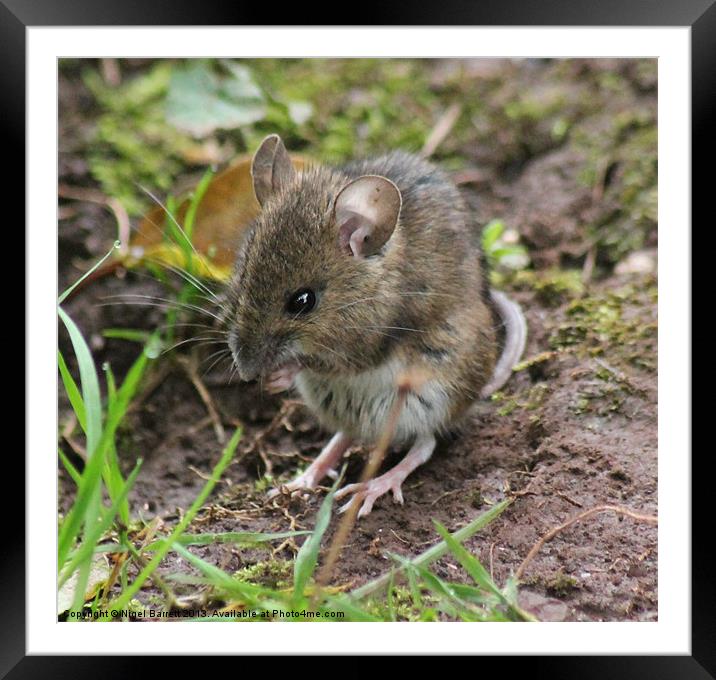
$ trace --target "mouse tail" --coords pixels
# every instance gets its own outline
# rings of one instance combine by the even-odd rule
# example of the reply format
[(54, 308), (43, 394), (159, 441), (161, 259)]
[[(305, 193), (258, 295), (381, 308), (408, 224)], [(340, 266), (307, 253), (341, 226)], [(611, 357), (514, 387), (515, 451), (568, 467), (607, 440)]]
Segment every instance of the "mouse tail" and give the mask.
[(502, 352), (497, 362), (491, 380), (481, 389), (481, 398), (487, 398), (503, 387), (510, 377), (514, 366), (520, 361), (525, 348), (527, 336), (527, 324), (520, 305), (512, 300), (502, 292), (490, 289), (490, 299), (493, 306), (500, 318), (504, 327), (504, 340)]

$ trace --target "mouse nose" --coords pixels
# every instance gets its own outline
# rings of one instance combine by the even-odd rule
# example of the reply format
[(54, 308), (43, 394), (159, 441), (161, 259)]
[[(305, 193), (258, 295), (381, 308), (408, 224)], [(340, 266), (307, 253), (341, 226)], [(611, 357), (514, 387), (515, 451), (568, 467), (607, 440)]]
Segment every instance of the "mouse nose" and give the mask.
[(240, 379), (244, 381), (250, 381), (256, 379), (260, 373), (264, 363), (263, 351), (250, 351), (246, 343), (242, 343), (236, 333), (229, 334), (228, 344), (233, 356), (234, 362), (237, 368)]
[(241, 380), (246, 382), (257, 379), (261, 371), (261, 364), (255, 361), (247, 362), (242, 360), (241, 363), (237, 362), (238, 373)]

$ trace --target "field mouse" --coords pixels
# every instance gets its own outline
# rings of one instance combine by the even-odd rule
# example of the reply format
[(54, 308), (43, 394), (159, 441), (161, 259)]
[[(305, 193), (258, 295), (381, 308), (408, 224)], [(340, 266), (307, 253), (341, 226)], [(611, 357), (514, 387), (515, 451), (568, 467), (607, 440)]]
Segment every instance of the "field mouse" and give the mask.
[(408, 475), (431, 457), (438, 434), (454, 427), (475, 402), (503, 386), (525, 347), (526, 323), (518, 305), (488, 286), (478, 230), (459, 191), (441, 170), (418, 156), (398, 152), (337, 167), (312, 166), (296, 172), (280, 137), (272, 134), (263, 141), (252, 160), (253, 185), (261, 210), (242, 242), (227, 293), (224, 314), (230, 348), (241, 380), (259, 379), (273, 393), (294, 387), (323, 426), (336, 433), (304, 473), (283, 487), (290, 492), (315, 487), (334, 467), (354, 441), (370, 445), (378, 440), (397, 394), (397, 379), (407, 371), (419, 371), (423, 378), (419, 387), (409, 393), (397, 423), (393, 444), (407, 447), (407, 454), (396, 467), (362, 485), (349, 485), (337, 493), (336, 498), (353, 495), (349, 503), (362, 503), (359, 516), (369, 514), (376, 499), (390, 491), (397, 502), (403, 503), (401, 485)]

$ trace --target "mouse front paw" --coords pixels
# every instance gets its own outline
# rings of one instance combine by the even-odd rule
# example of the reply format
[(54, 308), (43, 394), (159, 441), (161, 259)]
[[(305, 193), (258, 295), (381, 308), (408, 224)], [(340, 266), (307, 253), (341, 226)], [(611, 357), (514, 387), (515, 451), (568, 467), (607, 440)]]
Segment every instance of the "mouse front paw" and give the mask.
[(288, 390), (292, 387), (297, 375), (301, 371), (301, 366), (296, 363), (290, 363), (284, 365), (270, 373), (265, 383), (265, 387), (268, 392), (273, 394)]

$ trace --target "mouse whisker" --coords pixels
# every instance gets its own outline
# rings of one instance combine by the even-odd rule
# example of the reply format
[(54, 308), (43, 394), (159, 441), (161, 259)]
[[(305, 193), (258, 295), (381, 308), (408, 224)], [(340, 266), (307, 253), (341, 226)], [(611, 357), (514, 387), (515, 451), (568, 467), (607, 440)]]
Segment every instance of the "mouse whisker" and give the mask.
[(206, 294), (201, 296), (208, 301), (214, 303), (220, 303), (220, 297), (206, 285), (189, 272), (177, 267), (168, 264), (157, 259), (152, 258), (147, 260), (147, 261), (162, 267), (174, 273), (179, 276), (187, 282), (194, 286), (195, 289)]
[(336, 356), (344, 363), (351, 367), (357, 368), (357, 364), (351, 359), (346, 355), (337, 351), (332, 348), (325, 345), (313, 339), (312, 342), (321, 348), (327, 351)]
[[(389, 326), (373, 326), (361, 325), (359, 326), (345, 326), (346, 328), (355, 329), (366, 330), (378, 332), (382, 330), (393, 330), (414, 332), (421, 333), (425, 333), (426, 331), (419, 329), (411, 328), (407, 327)], [(390, 333), (384, 333), (384, 335), (390, 336)]]
[(196, 328), (201, 329), (205, 332), (215, 334), (217, 337), (228, 338), (228, 330), (220, 329), (208, 324), (195, 322), (180, 322), (172, 324), (163, 324), (157, 327), (158, 330), (166, 330), (170, 328)]
[(362, 298), (340, 306), (335, 308), (334, 311), (339, 311), (361, 303), (377, 300), (385, 300), (394, 297), (408, 297), (412, 296), (435, 297), (443, 297), (458, 298), (458, 296), (451, 294), (422, 291), (406, 291)]
[[(178, 222), (173, 215), (157, 197), (150, 191), (140, 184), (136, 185), (149, 196), (157, 205), (161, 207), (164, 212), (181, 234), (198, 259), (201, 257), (195, 248), (191, 240), (187, 235), (182, 226)], [(155, 227), (159, 228), (157, 224), (152, 223)], [(165, 233), (162, 228), (162, 233)]]
[(200, 336), (195, 336), (175, 343), (163, 351), (162, 354), (166, 354), (171, 351), (183, 345), (191, 343), (201, 343), (200, 346), (207, 345), (207, 346), (212, 345), (225, 344), (225, 340), (216, 338)]
[[(198, 305), (194, 305), (189, 303), (183, 303), (172, 299), (155, 296), (136, 294), (125, 294), (123, 295), (114, 295), (101, 298), (103, 300), (118, 300), (127, 304), (135, 304), (138, 306), (153, 306), (149, 303), (162, 303), (154, 305), (160, 308), (174, 308), (197, 312), (213, 318), (221, 323), (222, 319), (218, 315)], [(134, 302), (134, 300), (139, 300), (139, 302)]]
[(207, 362), (213, 358), (216, 357), (216, 358), (203, 373), (202, 375), (206, 375), (218, 364), (223, 361), (227, 359), (231, 359), (232, 355), (228, 349), (223, 349), (215, 352), (210, 355), (201, 361), (201, 364)]

